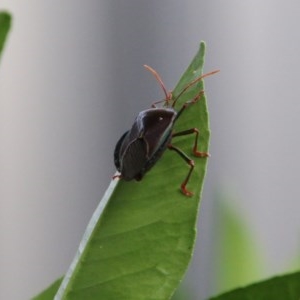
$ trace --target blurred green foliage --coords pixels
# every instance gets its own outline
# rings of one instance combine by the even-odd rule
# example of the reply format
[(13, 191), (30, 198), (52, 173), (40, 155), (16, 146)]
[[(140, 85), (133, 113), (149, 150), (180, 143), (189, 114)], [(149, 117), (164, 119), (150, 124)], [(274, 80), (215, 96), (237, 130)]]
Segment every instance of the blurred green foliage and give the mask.
[(6, 38), (7, 40), (7, 35), (11, 26), (11, 17), (9, 13), (5, 12), (0, 12), (0, 58), (5, 44)]

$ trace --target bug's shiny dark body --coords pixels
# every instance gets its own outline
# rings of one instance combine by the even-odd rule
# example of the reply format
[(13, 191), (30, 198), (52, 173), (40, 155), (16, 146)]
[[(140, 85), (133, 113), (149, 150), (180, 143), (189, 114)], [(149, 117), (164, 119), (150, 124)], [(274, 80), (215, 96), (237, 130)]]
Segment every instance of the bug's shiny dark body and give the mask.
[[(184, 87), (178, 95), (174, 98), (172, 92), (167, 91), (158, 73), (146, 64), (145, 66), (156, 78), (164, 92), (165, 96), (164, 100), (154, 102), (151, 108), (140, 112), (136, 118), (131, 129), (123, 134), (117, 143), (114, 153), (114, 159), (115, 165), (120, 174), (112, 178), (121, 178), (127, 181), (134, 179), (138, 181), (142, 179), (145, 173), (151, 169), (162, 155), (167, 148), (175, 152), (188, 164), (190, 168), (187, 175), (184, 180), (180, 185), (182, 193), (187, 196), (191, 196), (194, 194), (187, 190), (186, 186), (194, 169), (194, 161), (180, 149), (172, 144), (172, 139), (175, 137), (192, 134), (195, 135), (193, 150), (194, 157), (209, 157), (208, 153), (198, 151), (198, 138), (199, 132), (197, 128), (191, 128), (174, 133), (173, 128), (176, 121), (187, 107), (198, 102), (205, 91), (200, 90), (193, 98), (183, 104), (177, 112), (174, 108), (177, 101), (185, 91), (206, 77), (218, 72), (214, 71), (203, 75), (193, 80)], [(155, 107), (158, 103), (162, 104), (161, 108)]]
[(142, 179), (145, 173), (156, 163), (168, 146), (172, 138), (172, 129), (178, 113), (172, 108), (152, 108), (140, 112), (137, 117), (132, 127), (129, 131), (125, 132), (116, 145), (114, 153), (114, 161), (117, 169), (120, 173), (122, 178), (128, 181), (134, 179), (138, 181)]

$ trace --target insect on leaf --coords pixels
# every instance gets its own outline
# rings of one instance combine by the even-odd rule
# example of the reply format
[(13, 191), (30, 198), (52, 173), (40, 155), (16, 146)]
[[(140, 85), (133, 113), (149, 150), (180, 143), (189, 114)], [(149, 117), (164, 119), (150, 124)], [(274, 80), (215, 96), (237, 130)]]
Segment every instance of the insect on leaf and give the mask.
[[(194, 197), (186, 197), (180, 191), (179, 186), (189, 170), (188, 164), (172, 151), (167, 150), (159, 161), (140, 182), (133, 181), (113, 180), (94, 214), (88, 226), (74, 260), (61, 285), (55, 299), (104, 299), (108, 300), (123, 299), (137, 300), (150, 299), (157, 300), (169, 299), (179, 284), (189, 264), (193, 251), (196, 235), (196, 222), (207, 161), (207, 158), (195, 158), (195, 168), (188, 188), (194, 192)], [(199, 151), (208, 152), (209, 134), (208, 114), (204, 95), (197, 103), (188, 107), (175, 125), (174, 130), (178, 131), (195, 127), (200, 129)], [(176, 87), (173, 92), (175, 98), (182, 89), (187, 84), (202, 74), (205, 50), (205, 45), (202, 41), (198, 52)], [(180, 148), (188, 155), (192, 157), (193, 136), (177, 137), (173, 144)], [(203, 83), (199, 82), (181, 96), (175, 108), (178, 110), (182, 104), (191, 99), (203, 88)]]

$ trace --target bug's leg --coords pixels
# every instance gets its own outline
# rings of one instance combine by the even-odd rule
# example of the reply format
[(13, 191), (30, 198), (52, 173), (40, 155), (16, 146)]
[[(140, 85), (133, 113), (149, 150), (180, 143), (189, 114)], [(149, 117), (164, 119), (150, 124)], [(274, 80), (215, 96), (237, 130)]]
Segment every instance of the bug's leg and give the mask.
[(192, 128), (187, 130), (186, 130), (175, 133), (172, 134), (172, 137), (181, 136), (191, 134), (195, 134), (195, 139), (193, 149), (193, 154), (198, 157), (208, 157), (210, 156), (209, 153), (205, 152), (202, 152), (198, 151), (198, 142), (199, 130), (196, 128)]
[(168, 106), (168, 103), (169, 99), (162, 99), (164, 100), (160, 100), (152, 103), (151, 106), (153, 108), (157, 108), (157, 104), (164, 103), (166, 104), (163, 106)]
[(190, 167), (190, 169), (185, 179), (182, 183), (181, 186), (181, 190), (184, 195), (188, 196), (192, 196), (193, 194), (193, 193), (187, 190), (186, 187), (187, 184), (189, 180), (191, 175), (194, 168), (194, 161), (187, 156), (183, 151), (176, 147), (171, 144), (169, 144), (168, 147), (170, 150), (174, 150), (176, 152), (187, 162)]
[(199, 99), (200, 100), (202, 95), (204, 95), (204, 90), (201, 90), (192, 100), (185, 102), (179, 111), (177, 112), (176, 119), (180, 118), (179, 117), (186, 108), (191, 105), (196, 103)]

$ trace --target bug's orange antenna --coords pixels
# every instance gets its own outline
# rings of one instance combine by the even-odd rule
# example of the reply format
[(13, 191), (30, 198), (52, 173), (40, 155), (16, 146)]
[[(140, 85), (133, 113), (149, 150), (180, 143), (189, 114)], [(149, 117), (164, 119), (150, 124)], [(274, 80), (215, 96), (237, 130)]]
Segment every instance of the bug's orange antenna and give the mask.
[(212, 75), (216, 73), (220, 72), (220, 70), (217, 70), (204, 74), (197, 78), (192, 81), (186, 86), (183, 89), (177, 96), (174, 100), (173, 105), (172, 103), (172, 107), (174, 107), (176, 102), (184, 92), (190, 88), (192, 86), (203, 79), (204, 78)]
[(162, 80), (160, 76), (154, 69), (147, 65), (144, 65), (145, 68), (152, 73), (160, 85), (166, 97), (167, 102), (169, 99), (170, 101), (171, 96), (170, 93), (168, 93)]

